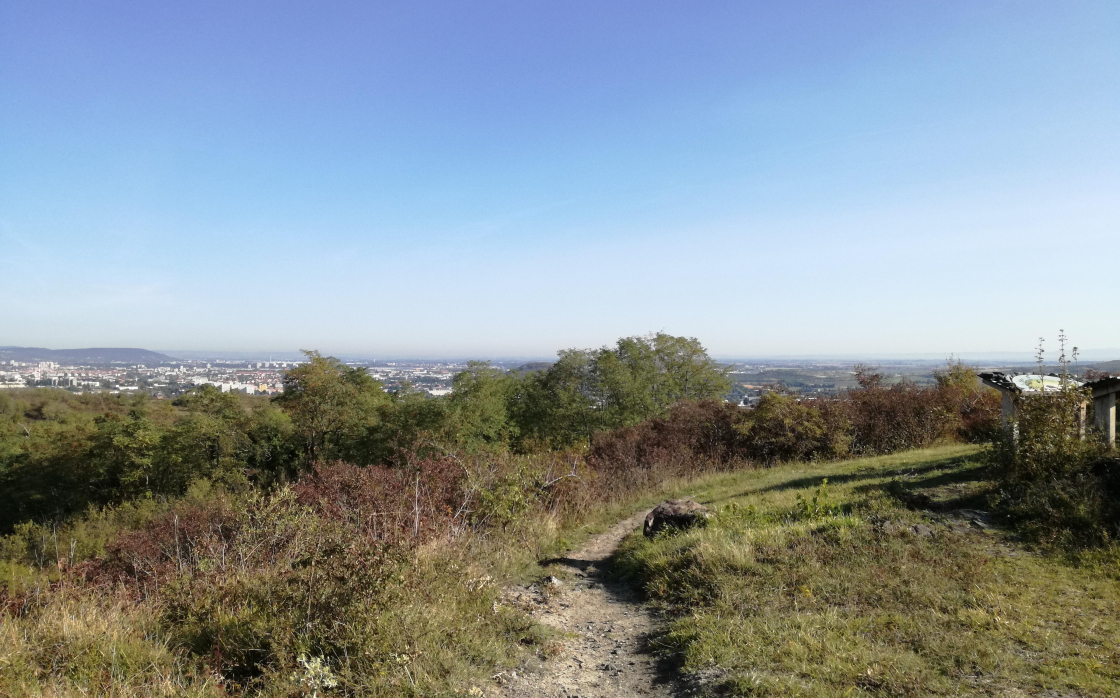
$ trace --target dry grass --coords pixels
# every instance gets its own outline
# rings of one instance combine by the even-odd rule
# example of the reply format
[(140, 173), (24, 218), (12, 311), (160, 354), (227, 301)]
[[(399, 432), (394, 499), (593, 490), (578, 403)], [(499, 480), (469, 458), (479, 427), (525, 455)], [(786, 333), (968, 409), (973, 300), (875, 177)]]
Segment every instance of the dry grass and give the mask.
[(25, 615), (0, 614), (0, 694), (11, 696), (220, 696), (216, 682), (173, 649), (162, 635), (156, 618), (150, 608), (73, 592), (56, 592), (50, 603), (33, 609)]
[[(707, 527), (649, 541), (632, 536), (621, 553), (621, 564), (673, 618), (666, 633), (654, 641), (667, 658), (689, 673), (711, 677), (737, 695), (811, 696), (1040, 695), (1114, 695), (1120, 678), (1120, 653), (1114, 640), (1120, 635), (1120, 587), (1113, 566), (1070, 563), (1029, 551), (1006, 530), (974, 528), (958, 510), (983, 506), (986, 484), (974, 448), (955, 446), (837, 464), (805, 465), (718, 477), (692, 486), (692, 493), (719, 511)], [(818, 489), (826, 476), (830, 482), (822, 498)]]
[[(1071, 695), (1109, 695), (1120, 674), (1115, 642), (1120, 593), (1116, 579), (1090, 563), (1079, 567), (1028, 551), (1003, 531), (978, 531), (954, 522), (952, 510), (983, 507), (985, 481), (972, 446), (952, 446), (886, 457), (663, 480), (641, 491), (589, 501), (577, 511), (534, 508), (502, 527), (490, 527), (399, 551), (371, 568), (368, 585), (355, 575), (352, 545), (350, 518), (322, 517), (289, 501), (265, 519), (259, 512), (231, 544), (228, 560), (242, 559), (238, 545), (257, 554), (259, 540), (278, 540), (268, 561), (228, 570), (200, 552), (175, 583), (144, 594), (103, 588), (51, 590), (0, 613), (0, 696), (109, 695), (464, 695), (492, 685), (490, 676), (548, 653), (550, 637), (526, 616), (499, 603), (500, 586), (542, 574), (536, 564), (625, 516), (671, 495), (692, 495), (720, 510), (709, 527), (648, 542), (636, 537), (626, 542), (620, 562), (672, 616), (667, 633), (655, 640), (668, 659), (692, 673), (715, 669), (724, 685), (741, 695), (851, 695), (1034, 694), (1051, 689)], [(7, 585), (24, 589), (44, 571), (17, 581), (14, 563)], [(916, 524), (930, 526), (936, 537), (913, 533)], [(827, 494), (817, 495), (823, 477), (831, 479)]]

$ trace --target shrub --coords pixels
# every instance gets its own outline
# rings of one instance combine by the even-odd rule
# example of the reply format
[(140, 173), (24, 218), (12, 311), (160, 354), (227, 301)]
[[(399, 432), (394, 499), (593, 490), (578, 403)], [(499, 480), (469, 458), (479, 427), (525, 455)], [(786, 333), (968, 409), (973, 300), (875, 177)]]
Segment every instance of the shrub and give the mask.
[(857, 367), (857, 378), (861, 389), (849, 391), (844, 399), (847, 405), (847, 414), (852, 426), (852, 451), (861, 454), (884, 454), (896, 451), (927, 446), (945, 438), (954, 438), (959, 427), (960, 416), (946, 405), (942, 395), (935, 389), (919, 387), (906, 379), (889, 386), (884, 384), (882, 375), (865, 367)]
[(399, 542), (415, 538), (417, 542), (445, 532), (455, 519), (462, 519), (465, 471), (452, 457), (419, 459), (409, 468), (392, 468), (381, 466), (360, 467), (340, 462), (322, 466), (302, 478), (293, 488), (297, 501), (314, 509), (325, 516), (350, 522), (365, 536), (375, 540)]
[(677, 403), (666, 416), (646, 420), (635, 426), (597, 434), (593, 439), (587, 458), (589, 466), (598, 471), (648, 470), (657, 466), (678, 472), (694, 461), (714, 463), (726, 463), (742, 456), (736, 427), (743, 420), (744, 412), (737, 407), (714, 401)]
[(974, 370), (959, 360), (955, 362), (948, 362), (945, 369), (934, 372), (938, 393), (949, 415), (955, 415), (959, 420), (956, 427), (956, 435), (959, 440), (974, 443), (988, 442), (998, 434), (1001, 424), (1001, 396), (997, 390), (982, 386)]
[(748, 411), (744, 419), (735, 427), (741, 436), (741, 450), (751, 458), (769, 464), (783, 461), (829, 459), (841, 457), (847, 453), (850, 440), (846, 416), (842, 410), (824, 408), (798, 400), (791, 396), (777, 393), (767, 393), (753, 410)]
[(999, 504), (1032, 537), (1046, 543), (1082, 545), (1102, 545), (1120, 536), (1120, 503), (1115, 496), (1118, 469), (1097, 440), (1084, 438), (1081, 422), (1082, 405), (1089, 399), (1088, 392), (1072, 381), (1063, 381), (1059, 391), (1016, 398), (1017, 415), (1012, 429), (996, 437), (989, 457), (1001, 480)]

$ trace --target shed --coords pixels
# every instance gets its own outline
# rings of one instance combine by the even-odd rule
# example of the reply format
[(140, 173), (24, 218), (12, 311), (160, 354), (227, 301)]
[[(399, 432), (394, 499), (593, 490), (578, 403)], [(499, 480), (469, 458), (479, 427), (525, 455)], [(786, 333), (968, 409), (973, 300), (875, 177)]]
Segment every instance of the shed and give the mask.
[(1085, 384), (1091, 389), (1094, 403), (1095, 424), (1110, 446), (1116, 446), (1116, 427), (1117, 395), (1120, 391), (1120, 377), (1112, 376), (1091, 381)]
[[(1012, 374), (1001, 372), (982, 372), (977, 375), (985, 385), (996, 389), (1002, 394), (1001, 411), (1002, 426), (1005, 430), (1010, 429), (1016, 416), (1015, 398), (1022, 395), (1037, 395), (1061, 390), (1064, 381), (1068, 381), (1077, 386), (1084, 386), (1084, 382), (1068, 376), (1064, 378), (1056, 374)], [(1085, 406), (1081, 407), (1082, 432), (1084, 432)]]

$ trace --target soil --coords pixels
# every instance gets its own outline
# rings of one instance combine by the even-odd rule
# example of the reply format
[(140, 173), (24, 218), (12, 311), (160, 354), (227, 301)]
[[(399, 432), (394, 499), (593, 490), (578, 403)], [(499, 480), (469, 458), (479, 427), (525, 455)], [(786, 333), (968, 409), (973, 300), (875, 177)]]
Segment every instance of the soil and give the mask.
[(610, 559), (624, 537), (641, 526), (647, 512), (643, 511), (621, 522), (566, 557), (551, 561), (574, 570), (571, 581), (547, 580), (540, 585), (507, 589), (505, 595), (508, 603), (519, 605), (542, 623), (558, 630), (563, 644), (558, 654), (534, 667), (498, 677), (505, 695), (511, 698), (544, 698), (669, 697), (676, 693), (674, 684), (647, 647), (649, 638), (659, 625), (659, 620), (626, 583), (612, 579), (605, 574)]

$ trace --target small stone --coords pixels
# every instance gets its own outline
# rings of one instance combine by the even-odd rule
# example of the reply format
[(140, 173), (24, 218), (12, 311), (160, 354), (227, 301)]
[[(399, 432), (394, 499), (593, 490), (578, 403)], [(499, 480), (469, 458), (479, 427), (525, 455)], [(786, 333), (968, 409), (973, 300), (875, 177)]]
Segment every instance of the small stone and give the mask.
[(928, 537), (932, 538), (935, 537), (935, 533), (932, 528), (924, 524), (917, 524), (912, 527), (913, 532), (917, 535), (924, 537)]

